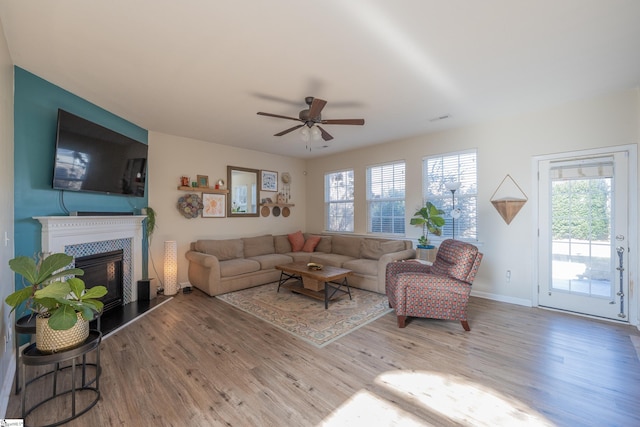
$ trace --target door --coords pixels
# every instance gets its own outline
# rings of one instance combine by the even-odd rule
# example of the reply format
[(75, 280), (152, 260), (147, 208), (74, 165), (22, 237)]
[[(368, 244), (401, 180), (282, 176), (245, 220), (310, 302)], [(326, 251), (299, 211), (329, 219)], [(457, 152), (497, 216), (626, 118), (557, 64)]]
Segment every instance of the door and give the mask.
[(538, 163), (539, 189), (538, 304), (542, 306), (628, 322), (628, 250), (628, 152), (620, 151), (591, 157), (542, 160)]

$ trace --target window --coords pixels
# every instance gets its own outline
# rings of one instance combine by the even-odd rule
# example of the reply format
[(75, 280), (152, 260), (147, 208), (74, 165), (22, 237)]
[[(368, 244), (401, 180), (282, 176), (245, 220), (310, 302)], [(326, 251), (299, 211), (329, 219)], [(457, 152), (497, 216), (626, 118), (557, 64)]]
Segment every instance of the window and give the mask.
[(396, 162), (396, 163), (367, 167), (367, 193), (368, 215), (368, 232), (375, 233), (405, 234), (405, 162)]
[[(442, 238), (448, 238), (453, 237), (463, 239), (477, 240), (477, 149), (423, 158), (423, 196), (426, 201), (430, 201), (445, 212), (445, 225), (442, 230)], [(460, 188), (453, 193), (445, 187), (445, 182), (460, 182)], [(454, 220), (450, 214), (454, 206), (455, 199), (455, 208), (460, 209), (460, 217)]]
[(326, 228), (328, 231), (353, 232), (354, 228), (354, 174), (353, 170), (347, 170), (338, 172), (330, 173), (325, 175), (325, 198), (326, 220)]

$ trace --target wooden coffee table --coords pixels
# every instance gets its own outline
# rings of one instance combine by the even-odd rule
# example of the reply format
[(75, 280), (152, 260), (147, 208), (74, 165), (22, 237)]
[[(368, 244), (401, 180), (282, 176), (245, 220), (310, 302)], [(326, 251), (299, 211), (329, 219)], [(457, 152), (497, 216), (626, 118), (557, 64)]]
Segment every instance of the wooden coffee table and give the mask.
[[(334, 300), (346, 294), (351, 298), (350, 288), (348, 284), (347, 277), (352, 274), (351, 270), (329, 266), (325, 266), (320, 270), (311, 269), (307, 267), (307, 263), (301, 262), (289, 263), (291, 264), (277, 265), (275, 268), (281, 271), (277, 292), (279, 292), (280, 286), (284, 286), (291, 291), (324, 301), (326, 310), (330, 300)], [(296, 280), (296, 285), (288, 282)], [(299, 285), (298, 282), (302, 282), (302, 286)], [(340, 295), (335, 295), (340, 291)]]

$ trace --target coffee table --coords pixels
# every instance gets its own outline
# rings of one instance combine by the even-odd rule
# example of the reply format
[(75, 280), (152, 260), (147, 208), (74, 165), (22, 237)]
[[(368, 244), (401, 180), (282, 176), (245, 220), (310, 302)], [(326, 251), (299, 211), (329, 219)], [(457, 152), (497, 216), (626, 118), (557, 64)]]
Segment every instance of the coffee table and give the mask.
[[(317, 299), (324, 300), (326, 310), (330, 300), (334, 300), (346, 294), (352, 299), (347, 279), (348, 276), (352, 274), (352, 270), (329, 266), (325, 266), (320, 270), (311, 269), (307, 267), (307, 263), (301, 262), (295, 262), (274, 267), (281, 272), (277, 293), (282, 285), (289, 285), (285, 287), (293, 292), (299, 293)], [(292, 280), (301, 281), (303, 286), (295, 286), (287, 283)], [(340, 295), (336, 296), (339, 291)]]

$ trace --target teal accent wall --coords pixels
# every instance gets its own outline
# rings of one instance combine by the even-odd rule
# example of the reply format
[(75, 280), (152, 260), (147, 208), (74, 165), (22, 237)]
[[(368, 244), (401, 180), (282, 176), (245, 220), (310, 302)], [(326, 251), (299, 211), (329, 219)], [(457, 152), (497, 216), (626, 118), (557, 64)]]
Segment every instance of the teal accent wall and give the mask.
[[(144, 143), (148, 144), (148, 131), (105, 110), (19, 67), (15, 67), (14, 124), (14, 174), (15, 256), (31, 256), (41, 251), (40, 232), (40, 223), (31, 217), (65, 215), (61, 200), (69, 211), (135, 212), (139, 214), (141, 209), (148, 205), (148, 198), (65, 191), (63, 200), (61, 191), (52, 189), (53, 164), (56, 140), (57, 113), (60, 108)], [(146, 253), (148, 248), (144, 247), (143, 262), (143, 275), (147, 276)], [(20, 278), (16, 278), (16, 285), (20, 286)]]

